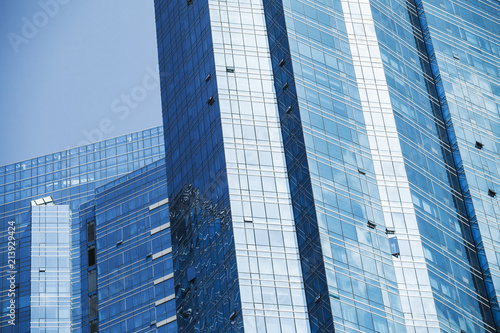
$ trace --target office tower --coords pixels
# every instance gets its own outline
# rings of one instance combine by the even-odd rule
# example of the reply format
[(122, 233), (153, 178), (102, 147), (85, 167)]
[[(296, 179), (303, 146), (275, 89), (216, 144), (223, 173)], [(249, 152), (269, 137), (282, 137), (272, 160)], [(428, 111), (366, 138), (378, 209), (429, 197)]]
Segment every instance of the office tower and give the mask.
[(498, 151), (500, 99), (500, 13), (497, 1), (359, 0), (197, 0), (179, 1), (155, 0), (162, 97), (178, 327), (180, 331), (315, 332), (495, 332), (500, 329), (498, 235)]
[[(56, 210), (60, 209), (71, 212), (71, 290), (72, 330), (77, 333), (82, 331), (83, 318), (88, 315), (89, 307), (82, 307), (82, 283), (87, 286), (80, 278), (86, 276), (86, 270), (82, 270), (82, 265), (86, 265), (86, 260), (78, 255), (87, 250), (87, 243), (80, 240), (80, 205), (95, 198), (95, 189), (119, 177), (164, 158), (163, 131), (162, 126), (83, 146), (0, 167), (0, 189), (1, 261), (0, 285), (2, 286), (0, 300), (2, 305), (1, 312), (0, 332), (27, 332), (31, 329), (36, 332), (34, 318), (41, 325), (47, 319), (36, 308), (45, 304), (43, 299), (36, 300), (32, 297), (35, 292), (43, 293), (42, 289), (37, 289), (37, 283), (52, 274), (47, 266), (45, 272), (36, 272), (37, 268), (44, 269), (40, 266), (44, 257), (50, 257), (54, 253), (45, 252), (43, 245), (49, 247), (48, 243), (41, 242), (36, 233)], [(31, 201), (50, 197), (55, 206), (32, 206)], [(11, 253), (12, 251), (16, 261), (13, 267), (16, 271), (11, 296), (10, 265)], [(14, 299), (15, 325), (9, 325), (10, 303)], [(9, 249), (9, 237), (14, 237), (16, 242), (15, 251)], [(9, 233), (9, 227), (16, 227), (13, 235)], [(44, 214), (48, 216), (45, 220), (38, 217)], [(58, 224), (68, 223), (68, 221), (59, 220)], [(45, 230), (54, 227), (50, 224)], [(59, 327), (60, 332), (67, 328)], [(60, 323), (64, 322), (60, 316)], [(58, 276), (62, 278), (61, 271)], [(87, 229), (85, 224), (82, 229)]]
[(82, 314), (84, 332), (161, 332), (168, 333), (177, 332), (172, 260), (172, 253), (168, 212), (165, 163), (162, 159), (97, 188), (94, 199), (80, 206), (80, 215), (82, 235), (81, 258), (89, 258), (82, 261), (82, 308), (88, 308), (90, 312)]

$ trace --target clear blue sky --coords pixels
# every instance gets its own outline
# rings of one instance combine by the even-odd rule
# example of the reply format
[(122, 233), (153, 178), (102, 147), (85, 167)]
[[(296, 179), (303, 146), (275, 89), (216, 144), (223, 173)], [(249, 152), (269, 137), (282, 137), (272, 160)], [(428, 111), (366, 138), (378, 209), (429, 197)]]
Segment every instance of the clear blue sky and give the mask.
[(153, 0), (5, 0), (0, 2), (0, 166), (80, 145), (87, 142), (109, 138), (161, 124), (161, 107), (157, 69), (157, 55)]

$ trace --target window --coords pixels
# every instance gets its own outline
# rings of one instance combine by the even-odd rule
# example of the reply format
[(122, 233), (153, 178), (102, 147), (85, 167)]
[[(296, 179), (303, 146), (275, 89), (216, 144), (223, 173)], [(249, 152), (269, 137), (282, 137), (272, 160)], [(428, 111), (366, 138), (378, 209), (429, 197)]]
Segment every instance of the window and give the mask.
[(91, 293), (95, 292), (97, 288), (96, 272), (95, 268), (88, 273), (88, 287), (89, 293)]
[(97, 295), (95, 294), (89, 297), (89, 317), (92, 318), (96, 317), (97, 315)]
[(391, 237), (393, 238), (389, 238), (389, 242), (390, 246), (391, 254), (396, 257), (399, 257), (400, 253), (398, 242), (396, 237)]
[(92, 266), (96, 264), (96, 257), (95, 248), (93, 245), (92, 247), (88, 249), (88, 266)]
[(91, 242), (95, 241), (95, 222), (93, 221), (88, 224), (87, 225), (87, 242)]
[(98, 325), (97, 320), (95, 320), (90, 323), (90, 333), (98, 333)]

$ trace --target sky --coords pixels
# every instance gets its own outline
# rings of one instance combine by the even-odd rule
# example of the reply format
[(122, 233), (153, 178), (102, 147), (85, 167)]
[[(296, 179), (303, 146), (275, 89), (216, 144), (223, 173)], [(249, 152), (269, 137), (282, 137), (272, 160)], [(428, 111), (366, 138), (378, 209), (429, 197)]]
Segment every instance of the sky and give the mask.
[(5, 165), (58, 151), (144, 129), (161, 125), (161, 109), (153, 0), (5, 0), (0, 2), (0, 165)]

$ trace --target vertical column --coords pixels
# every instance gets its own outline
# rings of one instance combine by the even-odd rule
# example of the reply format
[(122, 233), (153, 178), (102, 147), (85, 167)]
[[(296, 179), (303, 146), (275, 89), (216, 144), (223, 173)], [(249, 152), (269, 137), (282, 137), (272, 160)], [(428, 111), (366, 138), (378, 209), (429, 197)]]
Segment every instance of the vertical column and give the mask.
[(70, 250), (71, 218), (69, 206), (42, 205), (38, 206), (35, 203), (32, 207), (32, 218), (31, 235), (32, 239), (31, 252), (31, 320), (30, 328), (32, 332), (45, 331), (71, 332), (71, 259)]
[[(417, 223), (397, 130), (377, 39), (369, 0), (341, 0), (360, 97), (376, 175), (386, 227), (390, 232), (394, 232), (394, 237), (390, 240), (395, 256), (393, 260), (406, 324), (410, 332), (412, 327), (427, 327), (427, 332), (439, 332), (439, 323), (434, 302)], [(398, 244), (401, 250), (397, 250)]]
[(246, 332), (309, 332), (309, 328), (303, 283), (286, 169), (284, 151), (280, 127), (262, 0), (238, 1), (225, 1), (209, 0), (210, 14), (223, 137), (227, 167), (228, 181), (244, 326)]

